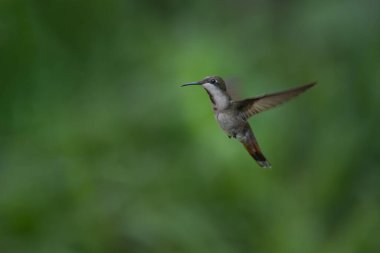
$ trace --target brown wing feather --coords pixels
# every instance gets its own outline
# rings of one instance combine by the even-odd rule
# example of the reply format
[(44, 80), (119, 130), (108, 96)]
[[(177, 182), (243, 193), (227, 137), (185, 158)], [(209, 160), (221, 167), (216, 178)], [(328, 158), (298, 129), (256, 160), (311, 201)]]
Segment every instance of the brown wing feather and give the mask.
[(265, 111), (274, 107), (288, 101), (293, 98), (304, 92), (308, 89), (312, 87), (317, 83), (314, 82), (309, 84), (298, 87), (288, 90), (284, 91), (255, 97), (246, 99), (245, 100), (235, 101), (234, 104), (239, 111), (241, 112), (241, 116), (245, 119), (247, 119), (252, 116), (261, 112)]

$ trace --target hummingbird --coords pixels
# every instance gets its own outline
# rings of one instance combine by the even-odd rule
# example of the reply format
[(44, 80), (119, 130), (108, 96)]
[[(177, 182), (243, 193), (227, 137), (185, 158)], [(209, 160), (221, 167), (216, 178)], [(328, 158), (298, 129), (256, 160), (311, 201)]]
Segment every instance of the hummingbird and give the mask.
[(271, 168), (270, 162), (265, 158), (257, 141), (248, 120), (250, 117), (258, 114), (290, 100), (314, 86), (316, 82), (311, 83), (291, 89), (279, 92), (272, 93), (240, 100), (233, 100), (227, 91), (226, 85), (223, 79), (218, 76), (209, 76), (200, 81), (182, 84), (181, 86), (200, 85), (205, 89), (208, 94), (212, 104), (215, 117), (220, 126), (225, 132), (229, 138), (234, 138), (241, 142), (252, 157), (262, 168)]

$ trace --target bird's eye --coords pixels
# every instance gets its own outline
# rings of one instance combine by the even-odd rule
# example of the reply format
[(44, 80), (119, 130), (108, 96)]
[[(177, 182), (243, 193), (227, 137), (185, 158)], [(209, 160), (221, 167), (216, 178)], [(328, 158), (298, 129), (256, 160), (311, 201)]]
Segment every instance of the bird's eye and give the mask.
[(211, 84), (215, 84), (216, 82), (216, 80), (215, 79), (211, 79), (210, 82)]

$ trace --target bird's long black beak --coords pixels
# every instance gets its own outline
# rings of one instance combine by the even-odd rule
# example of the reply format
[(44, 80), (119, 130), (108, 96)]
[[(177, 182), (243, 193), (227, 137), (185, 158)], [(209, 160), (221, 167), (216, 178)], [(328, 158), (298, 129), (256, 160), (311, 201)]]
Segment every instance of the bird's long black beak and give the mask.
[(179, 87), (182, 87), (192, 85), (201, 85), (203, 84), (199, 81), (197, 82), (193, 82), (184, 84)]

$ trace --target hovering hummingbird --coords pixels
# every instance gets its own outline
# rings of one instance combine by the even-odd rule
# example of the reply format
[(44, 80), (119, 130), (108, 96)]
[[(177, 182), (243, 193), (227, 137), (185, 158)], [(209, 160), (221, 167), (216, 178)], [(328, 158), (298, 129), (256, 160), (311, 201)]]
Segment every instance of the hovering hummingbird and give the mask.
[(227, 91), (226, 85), (223, 79), (217, 76), (209, 76), (200, 81), (183, 84), (180, 87), (192, 85), (202, 85), (207, 92), (213, 105), (214, 115), (220, 126), (227, 134), (229, 138), (234, 138), (240, 141), (244, 146), (248, 152), (257, 162), (262, 168), (269, 168), (272, 166), (264, 156), (249, 124), (247, 120), (252, 116), (272, 108), (287, 101), (311, 88), (316, 84), (315, 82), (288, 90), (259, 96), (236, 101), (232, 100), (231, 97)]

